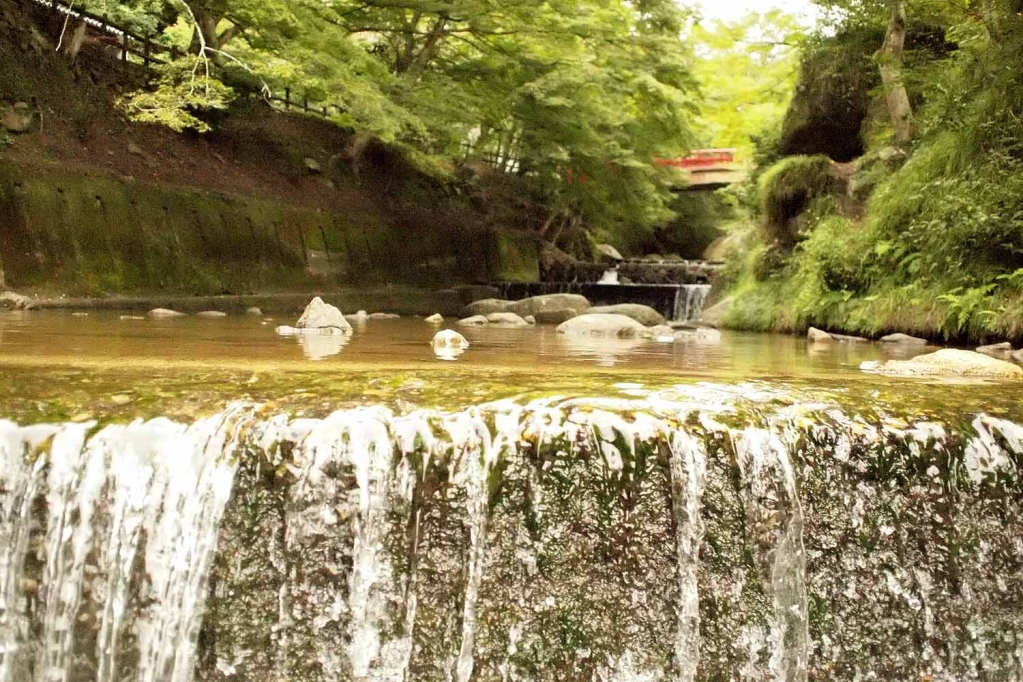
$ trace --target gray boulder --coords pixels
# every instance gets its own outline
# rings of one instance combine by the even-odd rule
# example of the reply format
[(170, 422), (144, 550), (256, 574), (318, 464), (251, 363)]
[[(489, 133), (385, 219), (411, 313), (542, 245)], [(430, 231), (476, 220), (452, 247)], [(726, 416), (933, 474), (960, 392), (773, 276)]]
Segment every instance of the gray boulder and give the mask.
[(493, 313), (502, 312), (508, 312), (514, 302), (500, 299), (483, 299), (472, 303), (466, 306), (462, 311), (462, 317), (486, 316)]
[(308, 305), (296, 324), (297, 329), (310, 330), (327, 330), (334, 329), (341, 333), (351, 333), (354, 329), (338, 308), (324, 302), (320, 297), (316, 297)]
[(541, 311), (529, 317), (533, 317), (537, 324), (552, 325), (559, 325), (580, 315), (575, 309), (565, 308), (567, 309), (560, 309)]
[(894, 360), (883, 363), (874, 361), (861, 363), (861, 370), (887, 375), (912, 377), (941, 376), (1000, 378), (1023, 379), (1023, 368), (1011, 363), (971, 351), (952, 349), (944, 349), (904, 361)]
[(896, 333), (885, 336), (880, 339), (881, 343), (909, 346), (926, 346), (929, 342), (925, 339), (911, 336), (901, 333)]
[(509, 312), (499, 313), (492, 313), (486, 316), (488, 323), (499, 326), (509, 326), (520, 327), (529, 326), (528, 322), (514, 313)]
[(639, 304), (617, 304), (619, 305), (602, 306), (594, 307), (587, 310), (582, 313), (583, 315), (596, 314), (612, 314), (623, 315), (631, 318), (648, 327), (666, 324), (664, 316), (654, 309), (648, 306)]
[(457, 324), (464, 326), (484, 326), (489, 324), (487, 317), (480, 315), (475, 315), (459, 320)]
[(501, 311), (495, 310), (490, 312), (513, 312), (522, 317), (532, 315), (538, 319), (538, 313), (553, 310), (560, 310), (569, 309), (574, 310), (579, 314), (591, 308), (592, 304), (583, 296), (575, 294), (550, 294), (525, 299), (515, 302), (505, 310)]
[(561, 324), (557, 329), (557, 333), (575, 336), (583, 336), (629, 338), (641, 338), (647, 330), (645, 326), (634, 320), (623, 315), (607, 314), (592, 314), (578, 316)]

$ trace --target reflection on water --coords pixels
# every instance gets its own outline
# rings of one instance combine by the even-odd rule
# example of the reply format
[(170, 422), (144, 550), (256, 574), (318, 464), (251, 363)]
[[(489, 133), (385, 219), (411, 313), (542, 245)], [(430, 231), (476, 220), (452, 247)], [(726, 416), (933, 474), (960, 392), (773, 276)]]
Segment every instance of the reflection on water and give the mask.
[(666, 373), (674, 377), (712, 378), (716, 380), (787, 379), (825, 380), (839, 385), (848, 380), (877, 383), (882, 379), (864, 376), (858, 369), (862, 361), (888, 359), (892, 353), (920, 354), (927, 349), (895, 349), (876, 344), (830, 344), (824, 347), (809, 347), (805, 339), (780, 335), (723, 333), (720, 343), (659, 343), (653, 340), (570, 337), (557, 334), (553, 326), (512, 328), (495, 326), (458, 328), (471, 344), (467, 352), (435, 354), (431, 341), (440, 328), (418, 319), (372, 320), (356, 327), (353, 335), (301, 335), (297, 339), (281, 337), (259, 317), (235, 316), (213, 320), (190, 317), (161, 320), (121, 321), (117, 313), (95, 312), (84, 318), (57, 311), (0, 312), (0, 365), (54, 365), (181, 368), (200, 365), (207, 368), (254, 369), (270, 367), (296, 371), (316, 360), (320, 371), (335, 367), (340, 371), (358, 366), (386, 366), (392, 368), (438, 367), (438, 359), (458, 358), (458, 367), (477, 368), (484, 374), (490, 370), (505, 369), (532, 373), (540, 387), (551, 377), (611, 369), (626, 375), (642, 372)]
[(349, 343), (351, 336), (346, 334), (299, 334), (297, 338), (305, 356), (309, 359), (315, 361), (320, 361), (339, 354), (344, 347)]

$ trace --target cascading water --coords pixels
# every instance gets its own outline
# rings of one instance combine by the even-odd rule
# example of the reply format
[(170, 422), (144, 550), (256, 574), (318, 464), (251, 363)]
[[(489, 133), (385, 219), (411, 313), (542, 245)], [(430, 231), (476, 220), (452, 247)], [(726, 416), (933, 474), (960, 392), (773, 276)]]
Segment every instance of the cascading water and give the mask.
[(672, 321), (681, 322), (692, 321), (698, 319), (702, 313), (708, 296), (711, 290), (711, 285), (680, 285), (676, 291), (673, 309)]
[(417, 412), (399, 417), (382, 408), (361, 408), (318, 419), (271, 416), (241, 405), (187, 427), (165, 419), (99, 428), (92, 424), (25, 426), (0, 421), (0, 682), (288, 680), (292, 682), (452, 680), (763, 680), (850, 679), (1023, 680), (1023, 497), (1018, 468), (1023, 456), (1023, 427), (981, 414), (969, 426), (850, 415), (832, 405), (784, 407), (783, 395), (755, 387), (695, 386), (624, 400), (501, 402), (453, 413)]

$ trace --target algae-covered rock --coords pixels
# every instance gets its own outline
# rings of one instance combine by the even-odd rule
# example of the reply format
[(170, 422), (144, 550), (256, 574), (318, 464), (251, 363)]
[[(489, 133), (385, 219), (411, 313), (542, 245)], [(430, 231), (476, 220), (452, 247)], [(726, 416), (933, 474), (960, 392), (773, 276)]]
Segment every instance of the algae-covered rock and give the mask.
[(580, 315), (575, 309), (566, 308), (564, 309), (558, 309), (541, 311), (532, 316), (537, 324), (552, 325), (559, 325)]
[(1004, 378), (1023, 378), (1023, 368), (1011, 363), (971, 351), (952, 349), (943, 349), (936, 352), (924, 355), (908, 360), (895, 360), (882, 363), (874, 361), (863, 363), (860, 368), (864, 371), (896, 376), (950, 376)]

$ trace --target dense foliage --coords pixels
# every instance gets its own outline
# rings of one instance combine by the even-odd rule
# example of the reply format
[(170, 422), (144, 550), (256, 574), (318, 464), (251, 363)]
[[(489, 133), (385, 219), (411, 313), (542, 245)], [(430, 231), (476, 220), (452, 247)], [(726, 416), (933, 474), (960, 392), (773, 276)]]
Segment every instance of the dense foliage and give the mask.
[[(916, 125), (913, 139), (900, 145), (881, 92), (872, 108), (876, 130), (866, 155), (852, 164), (834, 166), (835, 174), (848, 178), (830, 196), (807, 203), (794, 250), (779, 259), (776, 239), (763, 230), (749, 237), (750, 248), (735, 287), (738, 298), (732, 322), (752, 328), (804, 329), (810, 325), (868, 333), (898, 330), (943, 337), (987, 339), (1023, 336), (1023, 99), (1018, 78), (1023, 69), (1023, 20), (1017, 0), (991, 0), (982, 3), (904, 2), (908, 31), (939, 28), (949, 49), (942, 55), (922, 60), (908, 53), (903, 66)], [(882, 32), (896, 2), (845, 2), (827, 2), (839, 27), (872, 22)], [(777, 205), (783, 198), (775, 186), (763, 184), (765, 207)], [(790, 158), (768, 174), (777, 177), (786, 166), (807, 164)]]
[(555, 235), (567, 225), (585, 224), (593, 231), (648, 230), (670, 217), (670, 172), (652, 163), (659, 156), (678, 155), (696, 144), (694, 124), (697, 83), (691, 72), (692, 54), (682, 36), (691, 17), (673, 0), (127, 0), (88, 0), (89, 7), (125, 21), (177, 48), (181, 58), (162, 69), (152, 88), (123, 99), (124, 108), (136, 119), (182, 128), (209, 129), (208, 110), (223, 108), (244, 89), (279, 96), (288, 88), (295, 98), (327, 105), (338, 124), (404, 147), (436, 172), (467, 158), (518, 176), (525, 192), (541, 210), (536, 228)]

